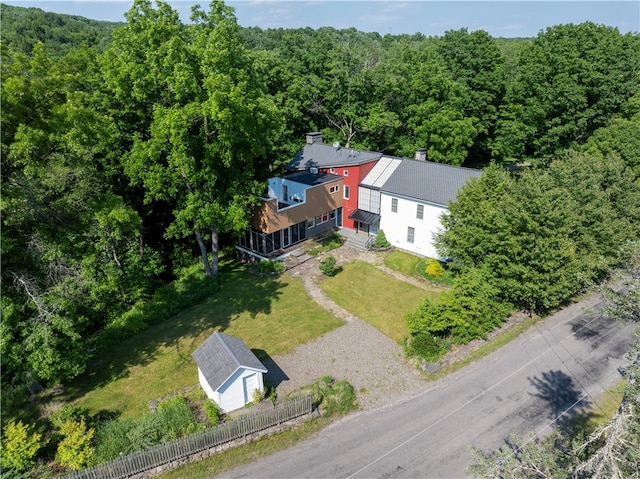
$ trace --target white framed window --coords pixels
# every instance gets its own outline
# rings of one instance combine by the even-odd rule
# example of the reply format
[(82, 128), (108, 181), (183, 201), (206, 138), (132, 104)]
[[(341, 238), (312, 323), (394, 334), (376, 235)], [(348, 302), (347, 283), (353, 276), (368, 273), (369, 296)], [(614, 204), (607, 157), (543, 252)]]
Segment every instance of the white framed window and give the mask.
[(391, 211), (395, 213), (397, 213), (398, 209), (398, 199), (396, 198), (392, 198), (391, 207)]
[(307, 219), (307, 228), (313, 228), (315, 225), (315, 219), (314, 217)]
[(417, 207), (416, 218), (419, 219), (423, 219), (424, 215), (424, 205), (420, 204), (418, 204)]
[(337, 215), (336, 210), (332, 210), (329, 214), (329, 219), (331, 220), (335, 220), (335, 219)]
[(330, 193), (334, 193), (339, 191), (339, 185), (333, 185), (335, 186), (331, 186), (329, 190)]
[(344, 191), (343, 198), (345, 199), (349, 199), (350, 197), (350, 188), (348, 185), (344, 185)]
[(331, 173), (335, 173), (335, 167), (331, 167), (330, 170)]
[(349, 171), (345, 169), (344, 171), (343, 169), (343, 176), (347, 177), (349, 175)]
[(407, 242), (412, 244), (414, 243), (415, 229), (412, 227), (408, 227), (407, 234)]

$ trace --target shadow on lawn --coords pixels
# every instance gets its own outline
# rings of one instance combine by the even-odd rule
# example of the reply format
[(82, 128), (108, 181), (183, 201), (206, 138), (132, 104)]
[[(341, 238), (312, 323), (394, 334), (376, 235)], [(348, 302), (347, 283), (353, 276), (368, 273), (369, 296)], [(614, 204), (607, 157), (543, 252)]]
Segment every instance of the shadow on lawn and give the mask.
[(214, 279), (215, 283), (212, 294), (205, 300), (193, 305), (172, 318), (153, 325), (129, 338), (122, 341), (97, 354), (90, 362), (85, 372), (64, 388), (64, 400), (71, 401), (80, 397), (88, 391), (98, 388), (116, 380), (127, 377), (129, 368), (135, 366), (144, 366), (156, 360), (160, 348), (169, 346), (177, 350), (179, 359), (175, 366), (192, 361), (191, 352), (207, 337), (202, 334), (208, 331), (225, 331), (233, 320), (242, 314), (248, 313), (252, 318), (261, 313), (270, 314), (272, 304), (282, 293), (283, 283), (271, 277), (260, 276), (249, 273), (244, 265), (231, 261), (221, 262), (219, 276)]

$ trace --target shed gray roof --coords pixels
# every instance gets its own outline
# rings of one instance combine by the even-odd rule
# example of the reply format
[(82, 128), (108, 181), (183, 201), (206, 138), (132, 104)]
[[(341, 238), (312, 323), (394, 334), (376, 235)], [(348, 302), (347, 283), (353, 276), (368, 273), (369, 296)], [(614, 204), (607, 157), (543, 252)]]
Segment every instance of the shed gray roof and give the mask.
[(334, 147), (330, 145), (319, 143), (314, 143), (310, 144), (306, 144), (303, 148), (285, 168), (290, 171), (297, 171), (309, 169), (311, 167), (325, 168), (347, 166), (353, 166), (363, 164), (380, 158), (383, 153), (377, 152), (366, 151), (343, 147)]
[(267, 369), (264, 366), (245, 344), (241, 339), (224, 334), (219, 332), (215, 332), (191, 354), (197, 365), (213, 390), (217, 390), (221, 386), (240, 368), (245, 368), (252, 369), (266, 373)]
[(405, 158), (380, 189), (380, 191), (445, 206), (456, 198), (458, 192), (470, 178), (478, 177), (483, 173), (479, 170), (453, 166), (431, 162), (414, 160)]

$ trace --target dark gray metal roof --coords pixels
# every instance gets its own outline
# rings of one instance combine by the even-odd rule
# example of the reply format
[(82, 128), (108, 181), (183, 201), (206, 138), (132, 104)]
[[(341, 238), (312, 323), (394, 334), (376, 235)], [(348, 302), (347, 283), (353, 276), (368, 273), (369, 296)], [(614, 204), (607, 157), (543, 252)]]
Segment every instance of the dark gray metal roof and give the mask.
[(323, 168), (360, 165), (380, 158), (383, 154), (379, 152), (364, 151), (352, 148), (340, 147), (319, 143), (306, 144), (303, 148), (285, 168), (290, 171), (296, 171), (305, 170), (314, 167)]
[(293, 181), (298, 183), (305, 184), (310, 186), (314, 186), (342, 179), (342, 176), (325, 173), (312, 174), (312, 173), (305, 171), (301, 171), (303, 172), (293, 173), (283, 177), (287, 180)]
[(211, 387), (215, 391), (221, 386), (241, 367), (256, 370), (266, 374), (267, 370), (264, 366), (245, 344), (241, 339), (223, 334), (225, 333), (215, 332), (191, 354), (193, 358)]
[(353, 219), (354, 221), (358, 221), (365, 224), (371, 225), (376, 223), (380, 219), (380, 215), (375, 213), (370, 212), (359, 209), (357, 209), (347, 217), (350, 219)]
[(483, 173), (479, 170), (453, 166), (431, 162), (414, 160), (405, 158), (380, 189), (380, 191), (445, 206), (456, 197), (458, 192), (470, 178), (478, 177)]

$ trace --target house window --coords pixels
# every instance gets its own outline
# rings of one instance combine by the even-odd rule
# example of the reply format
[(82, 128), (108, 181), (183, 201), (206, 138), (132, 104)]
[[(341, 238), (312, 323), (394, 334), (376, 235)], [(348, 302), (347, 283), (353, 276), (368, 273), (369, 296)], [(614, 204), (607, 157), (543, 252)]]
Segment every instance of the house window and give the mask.
[(333, 167), (331, 167), (330, 170), (331, 173), (335, 173), (335, 168)]
[(339, 185), (333, 185), (335, 186), (331, 186), (329, 191), (331, 192), (329, 193), (334, 193), (338, 191), (339, 191)]
[(312, 217), (307, 220), (307, 228), (313, 228), (315, 225), (315, 218)]
[(332, 210), (329, 214), (329, 219), (334, 220), (335, 220), (336, 216), (336, 210)]
[(350, 187), (348, 185), (344, 185), (344, 199), (349, 199), (350, 195)]
[(424, 205), (420, 204), (418, 204), (417, 207), (417, 211), (416, 215), (417, 219), (423, 219), (424, 213)]
[(413, 244), (414, 242), (415, 229), (412, 227), (408, 227), (407, 236), (407, 242)]
[(326, 212), (321, 215), (319, 215), (315, 217), (315, 221), (316, 225), (318, 225), (328, 221), (329, 217), (329, 213), (327, 212)]
[(349, 175), (349, 171), (347, 170), (343, 170), (343, 176), (345, 176), (345, 177)]
[(392, 198), (391, 209), (392, 212), (397, 213), (398, 209), (398, 199), (396, 198)]
[(288, 201), (288, 187), (287, 185), (283, 185), (283, 199), (285, 202)]

